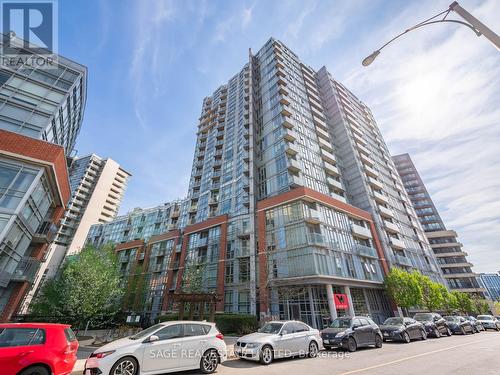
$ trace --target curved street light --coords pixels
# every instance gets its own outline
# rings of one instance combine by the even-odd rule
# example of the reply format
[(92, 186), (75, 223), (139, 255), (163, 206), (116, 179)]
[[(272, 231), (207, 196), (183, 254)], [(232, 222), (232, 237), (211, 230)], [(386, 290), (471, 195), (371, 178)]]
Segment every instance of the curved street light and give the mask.
[[(434, 16), (411, 27), (393, 38), (376, 50), (362, 61), (362, 66), (368, 66), (373, 62), (380, 53), (383, 48), (397, 39), (409, 32), (421, 27), (433, 24), (449, 22), (463, 25), (471, 29), (478, 37), (483, 35), (487, 38), (500, 50), (500, 37), (464, 9), (456, 2), (455, 2), (450, 5), (448, 9)], [(451, 11), (454, 11), (467, 21), (471, 23), (469, 23), (457, 20), (448, 20), (446, 18)], [(444, 18), (440, 20), (436, 20), (434, 19), (444, 14)]]

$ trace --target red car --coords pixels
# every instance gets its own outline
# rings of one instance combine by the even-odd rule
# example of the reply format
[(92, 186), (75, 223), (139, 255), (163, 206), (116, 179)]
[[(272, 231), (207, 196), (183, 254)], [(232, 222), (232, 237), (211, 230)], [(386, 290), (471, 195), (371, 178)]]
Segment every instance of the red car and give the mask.
[(69, 325), (44, 323), (8, 323), (0, 325), (0, 374), (5, 375), (66, 375), (71, 373), (77, 358), (78, 340)]

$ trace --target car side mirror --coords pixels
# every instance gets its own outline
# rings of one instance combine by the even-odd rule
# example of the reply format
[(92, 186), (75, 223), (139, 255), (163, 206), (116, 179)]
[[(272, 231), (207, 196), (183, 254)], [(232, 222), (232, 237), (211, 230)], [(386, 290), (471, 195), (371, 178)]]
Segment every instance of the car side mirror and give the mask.
[(152, 335), (148, 338), (147, 342), (151, 343), (152, 342), (158, 341), (159, 339), (160, 338), (156, 335)]
[(282, 336), (288, 334), (288, 331), (287, 330), (283, 330), (280, 332), (280, 336)]

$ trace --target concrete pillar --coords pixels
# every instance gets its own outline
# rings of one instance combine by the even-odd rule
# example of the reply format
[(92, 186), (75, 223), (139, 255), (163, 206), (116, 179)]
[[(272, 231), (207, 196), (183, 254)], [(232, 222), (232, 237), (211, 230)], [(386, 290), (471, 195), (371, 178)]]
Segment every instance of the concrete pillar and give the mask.
[(354, 316), (355, 314), (355, 313), (352, 301), (352, 297), (350, 292), (350, 288), (349, 286), (345, 286), (344, 289), (344, 293), (347, 295), (348, 299), (349, 310), (348, 313), (350, 316)]
[(312, 318), (312, 327), (314, 328), (318, 328), (317, 324), (315, 307), (314, 306), (314, 302), (311, 285), (307, 287), (310, 307)]
[(331, 319), (333, 320), (337, 318), (337, 313), (334, 300), (333, 289), (331, 284), (327, 284), (326, 286), (325, 284), (327, 295), (327, 297), (330, 315)]

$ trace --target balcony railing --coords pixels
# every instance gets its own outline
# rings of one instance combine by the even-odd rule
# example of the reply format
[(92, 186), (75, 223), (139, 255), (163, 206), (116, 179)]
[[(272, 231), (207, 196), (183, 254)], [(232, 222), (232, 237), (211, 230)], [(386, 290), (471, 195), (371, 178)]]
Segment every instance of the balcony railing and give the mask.
[(51, 243), (58, 230), (58, 227), (50, 220), (45, 220), (40, 224), (38, 228), (35, 232), (33, 236), (33, 241), (37, 243)]
[(376, 249), (373, 248), (369, 246), (359, 244), (355, 244), (353, 248), (353, 252), (357, 253), (359, 255), (367, 257), (378, 258), (377, 254)]
[(18, 264), (16, 269), (10, 278), (13, 281), (25, 281), (31, 283), (34, 281), (37, 272), (40, 267), (41, 261), (34, 258), (28, 257), (24, 257)]
[(396, 254), (395, 256), (396, 262), (400, 264), (405, 266), (412, 267), (413, 265), (410, 258), (406, 257), (407, 256), (398, 255)]

